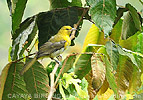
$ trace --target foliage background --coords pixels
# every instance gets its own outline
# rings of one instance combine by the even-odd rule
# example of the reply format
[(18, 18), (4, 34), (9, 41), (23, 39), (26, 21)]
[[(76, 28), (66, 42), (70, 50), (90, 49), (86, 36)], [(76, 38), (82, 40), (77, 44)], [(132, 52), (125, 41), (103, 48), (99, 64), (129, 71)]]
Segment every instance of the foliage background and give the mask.
[[(11, 28), (9, 12), (7, 5), (6, 0), (1, 0), (0, 3), (0, 13), (1, 11), (0, 16), (0, 74), (3, 68), (8, 62), (8, 49), (11, 45), (11, 39), (10, 32)], [(42, 0), (42, 2), (39, 0), (28, 0), (27, 4), (23, 18), (24, 21), (26, 18), (36, 14), (42, 11), (45, 12), (43, 11), (48, 11), (49, 9), (50, 3), (49, 5), (49, 0)], [(78, 35), (80, 36), (76, 39), (76, 45), (82, 46), (81, 47), (81, 48), (77, 49), (80, 51), (81, 49), (83, 44), (84, 39), (91, 25), (92, 24), (87, 21), (84, 21), (83, 25), (81, 26), (83, 27), (81, 31), (79, 32), (83, 34), (82, 35)], [(135, 6), (138, 11), (142, 11), (140, 10), (143, 9), (141, 4), (140, 4), (138, 0), (117, 0), (117, 4), (123, 6), (127, 3), (131, 3), (134, 7)], [(81, 1), (84, 2), (84, 0)]]

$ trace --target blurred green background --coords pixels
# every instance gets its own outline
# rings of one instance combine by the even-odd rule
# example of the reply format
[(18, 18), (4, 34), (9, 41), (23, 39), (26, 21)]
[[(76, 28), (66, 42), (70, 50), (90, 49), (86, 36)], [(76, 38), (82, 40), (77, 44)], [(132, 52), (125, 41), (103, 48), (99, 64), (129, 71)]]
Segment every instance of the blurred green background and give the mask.
[[(1, 0), (0, 3), (0, 13), (1, 11), (0, 16), (0, 74), (1, 72), (4, 67), (8, 62), (8, 50), (11, 45), (11, 33), (10, 35), (11, 29), (11, 20), (6, 0)], [(28, 0), (26, 8), (24, 14), (23, 20), (27, 19), (26, 18), (36, 14), (40, 12), (48, 11), (50, 7), (50, 5), (49, 0)], [(80, 32), (81, 33), (76, 40), (76, 44), (77, 44), (74, 49), (79, 49), (77, 50), (81, 51), (82, 45), (85, 37), (91, 25), (91, 23), (87, 21), (84, 21), (82, 28)], [(140, 0), (115, 0), (117, 1), (117, 5), (119, 5), (123, 6), (127, 3), (131, 3), (138, 11), (142, 11), (140, 10), (143, 9), (143, 7), (139, 1)], [(84, 3), (84, 0), (81, 1)]]

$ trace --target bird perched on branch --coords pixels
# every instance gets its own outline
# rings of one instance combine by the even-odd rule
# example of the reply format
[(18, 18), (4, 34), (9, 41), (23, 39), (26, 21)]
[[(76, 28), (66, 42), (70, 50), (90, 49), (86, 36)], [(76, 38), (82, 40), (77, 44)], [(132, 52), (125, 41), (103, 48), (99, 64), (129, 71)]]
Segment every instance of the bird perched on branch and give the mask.
[(71, 42), (70, 35), (73, 30), (77, 30), (76, 29), (71, 27), (72, 26), (63, 26), (58, 32), (57, 34), (53, 36), (45, 43), (40, 47), (38, 52), (37, 53), (34, 58), (27, 63), (26, 64), (23, 68), (20, 73), (20, 75), (23, 75), (36, 61), (37, 60), (41, 58), (50, 57), (50, 58), (56, 60), (54, 61), (59, 62), (55, 59), (54, 58), (58, 56), (62, 53), (63, 53), (64, 50), (69, 46), (70, 46)]

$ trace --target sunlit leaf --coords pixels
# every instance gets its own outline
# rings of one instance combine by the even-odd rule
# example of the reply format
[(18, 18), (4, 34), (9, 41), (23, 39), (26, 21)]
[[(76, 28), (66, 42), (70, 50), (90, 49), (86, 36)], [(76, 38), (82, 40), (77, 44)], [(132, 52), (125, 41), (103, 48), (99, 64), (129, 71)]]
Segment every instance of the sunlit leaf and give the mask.
[(65, 100), (66, 100), (66, 98), (62, 85), (60, 80), (59, 82), (59, 90), (62, 95), (62, 96), (64, 99)]
[(87, 0), (87, 1), (90, 6), (91, 7), (89, 11), (90, 11), (91, 18), (100, 29), (100, 30), (104, 31), (105, 35), (106, 38), (108, 36), (110, 31), (112, 30), (112, 26), (113, 26), (116, 15), (116, 0)]
[(36, 34), (37, 29), (36, 20), (36, 16), (28, 18), (24, 21), (24, 22), (20, 24), (20, 28), (16, 30), (16, 34), (14, 35), (13, 36), (12, 49), (11, 54), (11, 58), (12, 60), (16, 60), (16, 59), (21, 57), (27, 47), (30, 45)]
[[(85, 38), (83, 48), (83, 52), (88, 51), (87, 48), (88, 46), (93, 44), (94, 45), (98, 44), (101, 45), (101, 44), (104, 45), (108, 39), (104, 38), (104, 33), (103, 32), (99, 32), (99, 28), (94, 25), (96, 24), (92, 24), (92, 25), (90, 29)], [(91, 51), (90, 49), (89, 52), (93, 51), (96, 52), (99, 47), (97, 46), (98, 47), (94, 46)]]

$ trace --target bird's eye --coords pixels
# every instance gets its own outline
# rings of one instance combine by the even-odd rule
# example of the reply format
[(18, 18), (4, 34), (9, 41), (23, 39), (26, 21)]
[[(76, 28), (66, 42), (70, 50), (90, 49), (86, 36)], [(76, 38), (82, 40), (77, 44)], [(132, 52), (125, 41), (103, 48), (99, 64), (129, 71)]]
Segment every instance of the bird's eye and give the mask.
[(67, 27), (66, 30), (69, 30)]

